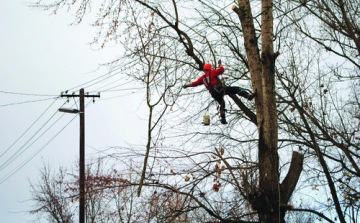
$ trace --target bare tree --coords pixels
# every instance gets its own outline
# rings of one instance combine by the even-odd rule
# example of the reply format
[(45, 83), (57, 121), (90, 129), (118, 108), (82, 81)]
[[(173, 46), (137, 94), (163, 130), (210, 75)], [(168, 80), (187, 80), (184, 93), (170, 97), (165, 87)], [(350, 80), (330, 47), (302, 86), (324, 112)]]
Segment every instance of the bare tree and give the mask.
[(29, 213), (36, 214), (45, 215), (48, 222), (68, 223), (73, 222), (74, 213), (72, 209), (67, 200), (68, 198), (72, 197), (71, 192), (63, 190), (66, 183), (64, 181), (66, 177), (66, 172), (63, 168), (59, 168), (59, 171), (55, 174), (51, 171), (50, 167), (44, 166), (41, 172), (41, 179), (37, 185), (31, 184), (31, 192), (33, 196), (33, 201), (35, 201), (34, 209)]
[[(141, 207), (133, 205), (132, 200), (135, 195), (135, 190), (132, 189), (131, 176), (128, 181), (123, 178), (124, 175), (119, 173), (116, 169), (111, 168), (107, 169), (104, 165), (103, 161), (97, 159), (95, 163), (86, 165), (86, 205), (85, 203), (86, 222), (127, 222), (135, 216), (134, 211), (143, 211)], [(75, 222), (78, 213), (79, 185), (79, 176), (68, 172), (64, 168), (60, 167), (58, 173), (52, 172), (49, 168), (45, 167), (41, 171), (42, 177), (36, 185), (31, 185), (32, 200), (35, 201), (34, 207), (30, 214), (39, 214), (46, 217), (47, 222)], [(76, 164), (75, 170), (78, 168)]]

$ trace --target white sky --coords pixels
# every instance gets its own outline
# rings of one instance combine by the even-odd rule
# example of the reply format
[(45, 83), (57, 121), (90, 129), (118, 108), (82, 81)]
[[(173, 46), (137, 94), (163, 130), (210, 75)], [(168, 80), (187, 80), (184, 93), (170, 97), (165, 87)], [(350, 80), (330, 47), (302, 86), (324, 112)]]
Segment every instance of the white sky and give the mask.
[[(78, 26), (68, 26), (72, 21), (72, 17), (64, 12), (56, 16), (49, 16), (50, 13), (31, 9), (19, 0), (6, 1), (1, 0), (0, 15), (0, 91), (34, 94), (59, 95), (61, 91), (75, 87), (106, 73), (108, 69), (97, 70), (98, 64), (109, 61), (120, 55), (119, 48), (114, 47), (100, 51), (93, 51), (88, 43), (93, 39), (95, 30), (86, 24)], [(74, 121), (35, 157), (15, 174), (0, 185), (0, 210), (1, 222), (7, 223), (18, 222), (27, 222), (34, 218), (26, 213), (31, 207), (29, 188), (29, 180), (35, 184), (38, 180), (39, 168), (44, 164), (50, 163), (55, 171), (59, 165), (68, 167), (77, 161), (79, 149), (79, 120), (77, 116)], [(122, 97), (106, 100), (108, 98), (126, 94), (119, 92), (102, 93), (100, 99), (86, 108), (86, 154), (97, 152), (90, 147), (100, 149), (109, 146), (117, 146), (122, 145), (126, 142), (139, 143), (144, 130), (143, 121), (138, 116), (141, 99), (140, 94), (136, 98)], [(30, 126), (45, 110), (54, 100), (5, 106), (7, 104), (49, 98), (0, 93), (0, 114), (2, 126), (0, 130), (0, 155), (10, 147)], [(0, 171), (0, 182), (11, 172), (50, 140), (74, 116), (66, 113), (63, 118), (50, 130), (31, 146), (31, 142), (24, 147), (25, 152), (20, 155), (13, 163)], [(26, 142), (57, 110), (64, 103), (66, 99), (58, 99), (55, 103), (36, 125), (5, 154), (0, 159), (0, 166), (13, 154), (20, 149)], [(61, 116), (58, 112), (51, 123)], [(73, 104), (66, 104), (67, 108)], [(50, 126), (46, 125), (44, 130)]]

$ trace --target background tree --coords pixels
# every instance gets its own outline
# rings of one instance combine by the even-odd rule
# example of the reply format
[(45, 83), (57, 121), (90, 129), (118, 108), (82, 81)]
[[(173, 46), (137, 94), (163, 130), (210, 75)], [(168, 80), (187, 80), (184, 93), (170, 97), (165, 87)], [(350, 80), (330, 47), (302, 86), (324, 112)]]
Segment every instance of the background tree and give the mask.
[(44, 167), (41, 171), (41, 179), (37, 185), (31, 184), (31, 192), (33, 196), (32, 200), (35, 201), (35, 208), (29, 213), (34, 214), (45, 215), (48, 222), (53, 222), (64, 223), (73, 222), (72, 220), (74, 215), (68, 202), (66, 201), (67, 197), (71, 197), (73, 196), (66, 192), (69, 192), (64, 190), (64, 180), (66, 176), (64, 168), (63, 170), (61, 167), (57, 173), (52, 173), (49, 167), (44, 166)]
[[(288, 42), (294, 50), (289, 58), (294, 61), (288, 65), (295, 64), (296, 60), (299, 66), (305, 58), (307, 69), (302, 69), (295, 73), (297, 78), (290, 78), (282, 84), (291, 96), (293, 103), (293, 109), (299, 112), (302, 122), (290, 122), (296, 125), (294, 129), (298, 139), (310, 137), (311, 140), (304, 141), (304, 145), (313, 150), (308, 153), (317, 157), (322, 170), (316, 176), (321, 176), (316, 185), (327, 184), (332, 197), (328, 199), (328, 206), (335, 207), (340, 222), (346, 222), (346, 217), (354, 223), (358, 212), (358, 204), (352, 199), (352, 207), (346, 206), (348, 196), (342, 192), (344, 187), (341, 178), (347, 179), (350, 172), (358, 176), (358, 146), (356, 138), (359, 122), (353, 112), (358, 110), (359, 105), (356, 101), (354, 85), (358, 84), (359, 68), (357, 64), (359, 60), (358, 47), (356, 33), (359, 28), (357, 20), (359, 15), (350, 13), (358, 11), (356, 5), (360, 2), (354, 1), (300, 1), (296, 13), (289, 13), (290, 22), (295, 24), (295, 41)], [(316, 49), (316, 53), (308, 52), (304, 54), (303, 48)], [(347, 191), (353, 191), (354, 187), (349, 187)], [(300, 75), (305, 70), (308, 74)], [(351, 180), (358, 181), (357, 176)], [(317, 61), (310, 61), (315, 57)], [(287, 69), (281, 69), (282, 72)], [(309, 55), (306, 59), (305, 55)]]

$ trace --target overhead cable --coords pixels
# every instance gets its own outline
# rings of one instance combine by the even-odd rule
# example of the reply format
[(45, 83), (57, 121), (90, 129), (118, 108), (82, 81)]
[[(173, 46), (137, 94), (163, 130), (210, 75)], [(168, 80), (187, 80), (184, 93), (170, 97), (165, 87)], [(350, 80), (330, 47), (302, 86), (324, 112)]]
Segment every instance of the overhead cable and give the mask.
[[(49, 109), (56, 101), (59, 98), (56, 98), (50, 105), (50, 106), (45, 109), (45, 110), (28, 128), (13, 144), (0, 155), (0, 158), (10, 150), (24, 135), (34, 126), (37, 122)], [(64, 105), (66, 103), (65, 101)]]
[(39, 94), (35, 94), (25, 93), (16, 92), (2, 91), (0, 89), (0, 93), (11, 94), (19, 95), (34, 96), (43, 96), (50, 97), (48, 96), (53, 97), (58, 95)]
[(65, 114), (64, 114), (59, 118), (49, 127), (38, 137), (28, 146), (25, 148), (26, 145), (46, 126), (58, 112), (58, 110), (56, 110), (56, 112), (38, 129), (22, 146), (11, 156), (0, 166), (0, 171), (7, 167), (16, 159), (22, 154), (36, 142), (51, 128), (62, 118)]
[(14, 175), (21, 169), (29, 162), (38, 154), (49, 144), (67, 127), (77, 116), (74, 116), (60, 131), (56, 134), (45, 144), (34, 153), (18, 167), (13, 170), (0, 180), (0, 184), (4, 183), (7, 180)]
[(0, 107), (10, 106), (13, 105), (17, 105), (21, 104), (30, 103), (36, 102), (49, 100), (54, 99), (60, 98), (59, 97), (58, 95), (57, 97), (53, 97), (44, 99), (34, 100), (30, 101), (26, 101), (14, 103), (12, 103), (0, 105)]

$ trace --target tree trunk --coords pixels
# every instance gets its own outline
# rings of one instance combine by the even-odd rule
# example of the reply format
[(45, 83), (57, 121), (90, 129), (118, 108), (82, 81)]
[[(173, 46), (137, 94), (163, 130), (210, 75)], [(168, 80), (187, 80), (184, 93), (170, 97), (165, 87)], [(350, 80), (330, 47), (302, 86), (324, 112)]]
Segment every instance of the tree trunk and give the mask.
[(280, 222), (280, 204), (279, 171), (278, 173), (279, 161), (277, 148), (278, 138), (278, 129), (277, 114), (275, 92), (275, 55), (273, 51), (273, 27), (272, 4), (272, 0), (262, 1), (261, 29), (262, 43), (262, 52), (261, 56), (262, 68), (262, 102), (258, 109), (262, 109), (262, 117), (258, 117), (259, 141), (259, 191), (264, 194), (262, 196), (263, 207), (257, 210), (259, 214), (259, 218), (260, 222)]
[(258, 45), (249, 0), (238, 0), (239, 9), (234, 6), (233, 10), (238, 14), (244, 34), (245, 47), (249, 64), (253, 89), (257, 94), (255, 101), (256, 114), (259, 137), (258, 153), (259, 163), (259, 190), (254, 192), (250, 201), (253, 207), (258, 213), (260, 222), (274, 222), (278, 223), (284, 221), (280, 213), (280, 191), (278, 167), (279, 163), (277, 147), (278, 137), (278, 132), (277, 113), (275, 95), (275, 74), (274, 69), (276, 56), (273, 51), (273, 28), (272, 5), (272, 0), (266, 0), (262, 1), (261, 29), (261, 36), (262, 52), (260, 58)]

